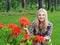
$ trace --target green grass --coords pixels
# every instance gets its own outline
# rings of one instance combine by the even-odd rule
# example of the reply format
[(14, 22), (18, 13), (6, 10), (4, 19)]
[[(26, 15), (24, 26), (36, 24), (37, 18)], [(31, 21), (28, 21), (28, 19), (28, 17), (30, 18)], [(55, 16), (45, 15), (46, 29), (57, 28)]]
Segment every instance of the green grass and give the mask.
[[(55, 12), (51, 13), (53, 12), (48, 12), (48, 17), (50, 22), (51, 21), (53, 24), (53, 28), (52, 35), (51, 39), (52, 37), (52, 41), (53, 45), (60, 45), (60, 12)], [(18, 13), (14, 14), (16, 13), (12, 14), (12, 16), (11, 16), (6, 13), (6, 14), (2, 16), (1, 14), (0, 17), (0, 23), (5, 23), (6, 24), (10, 23), (14, 23), (18, 25), (19, 26), (20, 25), (18, 20), (19, 20), (20, 17), (22, 17), (22, 14), (16, 14)], [(35, 14), (31, 14), (29, 13), (25, 15), (31, 22), (36, 18), (36, 15)], [(35, 11), (35, 13), (36, 13), (36, 12)]]
[(59, 37), (60, 33), (59, 35), (60, 31), (60, 13), (59, 12), (55, 12), (53, 13), (49, 13), (49, 19), (53, 24), (53, 30), (52, 37), (52, 41), (53, 45), (60, 45), (60, 35)]

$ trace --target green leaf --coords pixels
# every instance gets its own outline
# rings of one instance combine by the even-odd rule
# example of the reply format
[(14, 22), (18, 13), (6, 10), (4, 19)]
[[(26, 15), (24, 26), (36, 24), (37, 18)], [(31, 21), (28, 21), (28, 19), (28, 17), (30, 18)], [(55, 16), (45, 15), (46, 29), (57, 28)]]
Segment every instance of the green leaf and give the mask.
[(23, 38), (23, 36), (26, 32), (24, 29), (21, 34), (17, 36), (17, 40), (22, 40)]
[(13, 37), (11, 36), (9, 36), (8, 41), (9, 43), (13, 42)]
[(2, 39), (0, 39), (0, 45), (6, 45), (6, 42)]
[(10, 45), (8, 42), (7, 45)]

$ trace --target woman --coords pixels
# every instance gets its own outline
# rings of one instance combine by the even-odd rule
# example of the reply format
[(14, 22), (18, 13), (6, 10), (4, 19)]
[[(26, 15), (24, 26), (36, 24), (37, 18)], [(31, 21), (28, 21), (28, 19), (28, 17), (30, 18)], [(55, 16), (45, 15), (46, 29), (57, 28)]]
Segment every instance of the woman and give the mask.
[[(47, 12), (45, 9), (42, 8), (38, 10), (38, 14), (36, 20), (33, 21), (30, 27), (30, 28), (29, 32), (27, 28), (24, 29), (26, 30), (28, 34), (32, 35), (36, 35), (43, 36), (45, 40), (50, 40), (50, 38), (52, 31), (52, 23), (48, 21)], [(42, 45), (46, 45), (46, 42), (42, 43), (38, 42), (37, 44), (36, 42), (36, 45), (40, 45), (41, 44)]]

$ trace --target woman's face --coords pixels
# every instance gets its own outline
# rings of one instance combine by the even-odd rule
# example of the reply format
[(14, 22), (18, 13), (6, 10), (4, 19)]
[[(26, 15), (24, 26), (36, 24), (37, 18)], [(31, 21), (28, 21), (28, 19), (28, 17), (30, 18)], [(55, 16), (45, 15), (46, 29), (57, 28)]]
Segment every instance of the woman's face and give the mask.
[(39, 12), (38, 15), (38, 20), (42, 22), (45, 21), (45, 13), (43, 12)]

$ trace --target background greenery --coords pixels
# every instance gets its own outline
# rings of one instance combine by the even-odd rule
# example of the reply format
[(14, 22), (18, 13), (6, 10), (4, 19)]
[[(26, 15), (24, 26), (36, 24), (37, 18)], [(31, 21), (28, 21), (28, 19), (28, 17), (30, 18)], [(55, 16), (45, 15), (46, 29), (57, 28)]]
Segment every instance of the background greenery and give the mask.
[[(26, 8), (23, 8), (22, 3), (24, 0), (0, 0), (0, 12), (6, 12), (7, 10), (10, 11), (17, 12), (21, 12), (25, 10), (37, 10), (39, 6), (38, 7), (39, 3), (38, 0), (25, 0), (25, 4), (23, 5), (26, 5)], [(60, 11), (60, 0), (56, 0), (56, 11)], [(47, 0), (43, 0), (43, 6), (46, 10), (48, 7), (48, 0)], [(51, 1), (50, 8), (51, 10), (52, 6), (52, 2), (53, 3), (53, 7), (55, 11), (55, 9), (54, 4), (55, 6), (54, 1), (54, 0), (49, 0), (50, 1)], [(8, 1), (8, 2), (7, 3), (7, 1)], [(8, 8), (9, 8), (9, 9), (8, 10)]]

